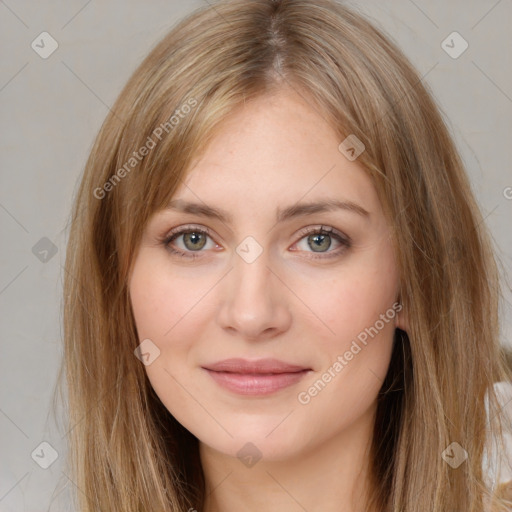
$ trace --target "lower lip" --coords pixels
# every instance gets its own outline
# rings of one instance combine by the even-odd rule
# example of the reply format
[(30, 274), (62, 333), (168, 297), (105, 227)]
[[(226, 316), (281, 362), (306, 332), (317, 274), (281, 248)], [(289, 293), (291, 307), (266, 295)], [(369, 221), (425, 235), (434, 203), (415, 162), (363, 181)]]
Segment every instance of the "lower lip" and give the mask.
[(207, 371), (218, 384), (228, 390), (242, 395), (263, 396), (271, 394), (297, 383), (310, 371), (308, 370), (290, 373), (270, 374), (241, 374), (226, 372), (219, 372), (206, 369)]

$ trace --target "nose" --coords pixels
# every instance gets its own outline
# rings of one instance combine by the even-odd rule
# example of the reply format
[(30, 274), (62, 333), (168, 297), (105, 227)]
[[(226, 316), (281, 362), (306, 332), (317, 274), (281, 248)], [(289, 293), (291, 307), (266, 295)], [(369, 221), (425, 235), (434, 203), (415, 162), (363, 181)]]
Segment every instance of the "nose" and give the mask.
[(235, 255), (234, 269), (227, 275), (220, 294), (221, 300), (217, 321), (222, 328), (247, 340), (263, 340), (272, 338), (289, 329), (291, 322), (291, 316), (286, 287), (270, 268), (264, 252), (255, 262), (248, 263)]

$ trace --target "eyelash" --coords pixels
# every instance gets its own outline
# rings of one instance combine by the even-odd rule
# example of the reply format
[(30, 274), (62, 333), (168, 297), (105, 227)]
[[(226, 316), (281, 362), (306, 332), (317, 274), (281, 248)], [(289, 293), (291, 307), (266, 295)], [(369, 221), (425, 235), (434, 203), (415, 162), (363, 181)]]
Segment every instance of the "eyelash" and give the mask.
[[(349, 237), (337, 232), (331, 227), (319, 226), (321, 227), (311, 227), (305, 228), (299, 233), (300, 237), (294, 245), (308, 236), (317, 234), (324, 235), (328, 235), (340, 243), (340, 247), (335, 250), (322, 253), (317, 253), (311, 252), (312, 256), (308, 256), (308, 258), (315, 259), (325, 259), (338, 256), (345, 251), (350, 248), (352, 243)], [(160, 240), (161, 244), (174, 255), (185, 258), (196, 259), (200, 257), (201, 250), (197, 251), (184, 251), (178, 250), (172, 247), (171, 243), (181, 235), (191, 233), (199, 233), (207, 236), (214, 240), (210, 229), (191, 225), (193, 226), (183, 226), (172, 231)]]

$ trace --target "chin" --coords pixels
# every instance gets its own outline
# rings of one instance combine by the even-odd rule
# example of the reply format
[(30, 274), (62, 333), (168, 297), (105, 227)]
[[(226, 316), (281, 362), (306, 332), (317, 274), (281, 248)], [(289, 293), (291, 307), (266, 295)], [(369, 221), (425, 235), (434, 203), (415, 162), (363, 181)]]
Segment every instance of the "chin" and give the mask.
[(203, 439), (199, 438), (200, 442), (207, 446), (211, 449), (231, 457), (237, 458), (248, 467), (250, 467), (259, 461), (275, 462), (288, 460), (299, 454), (301, 446), (298, 439), (291, 438), (288, 434), (280, 436), (277, 435), (271, 439), (272, 435), (267, 438), (268, 432), (264, 433), (263, 430), (259, 437), (250, 435), (241, 431), (234, 434), (234, 438), (213, 438)]
[(256, 456), (269, 460), (281, 460), (293, 455), (304, 442), (304, 435), (291, 429), (287, 419), (283, 421), (287, 414), (278, 416), (250, 415), (243, 415), (223, 416), (222, 427), (214, 431), (208, 426), (197, 428), (197, 425), (186, 426), (202, 443), (214, 450), (227, 455), (240, 458), (239, 452), (245, 447), (249, 452), (254, 451)]

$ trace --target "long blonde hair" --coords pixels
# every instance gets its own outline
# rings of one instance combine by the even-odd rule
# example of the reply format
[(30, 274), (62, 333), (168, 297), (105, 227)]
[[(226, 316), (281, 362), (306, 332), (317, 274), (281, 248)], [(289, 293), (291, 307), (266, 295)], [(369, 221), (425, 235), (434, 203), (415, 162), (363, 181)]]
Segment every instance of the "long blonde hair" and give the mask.
[[(481, 466), (488, 429), (499, 435), (499, 424), (486, 421), (484, 402), (487, 398), (491, 419), (500, 415), (492, 383), (506, 378), (498, 340), (498, 279), (490, 244), (456, 149), (435, 104), (420, 77), (396, 46), (359, 14), (331, 0), (224, 0), (193, 13), (174, 28), (153, 50), (133, 74), (103, 124), (87, 162), (73, 209), (64, 278), (65, 373), (69, 400), (70, 458), (81, 511), (201, 511), (206, 490), (198, 452), (198, 440), (172, 417), (157, 398), (134, 351), (139, 343), (126, 284), (142, 232), (149, 217), (167, 203), (194, 159), (202, 153), (223, 119), (241, 104), (283, 86), (292, 87), (322, 114), (343, 141), (351, 133), (364, 143), (366, 149), (358, 158), (373, 180), (384, 209), (394, 229), (397, 260), (401, 277), (401, 300), (408, 317), (408, 333), (397, 330), (390, 368), (379, 397), (371, 458), (372, 478), (368, 507), (384, 512), (444, 512), (448, 510), (481, 511), (490, 497)], [(466, 450), (470, 457), (455, 470), (441, 456), (454, 440)]]

